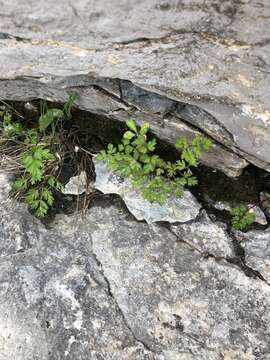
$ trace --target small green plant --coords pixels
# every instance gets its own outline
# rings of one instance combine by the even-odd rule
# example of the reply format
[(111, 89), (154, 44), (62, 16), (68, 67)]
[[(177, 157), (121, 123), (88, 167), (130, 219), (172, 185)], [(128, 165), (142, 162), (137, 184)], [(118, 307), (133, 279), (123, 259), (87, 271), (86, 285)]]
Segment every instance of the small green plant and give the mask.
[(11, 137), (13, 136), (20, 135), (22, 131), (22, 125), (18, 122), (13, 122), (12, 119), (12, 109), (4, 103), (3, 102), (1, 106), (0, 104), (0, 116), (3, 120), (2, 119), (1, 129), (1, 133), (7, 137)]
[(53, 188), (61, 192), (64, 186), (50, 173), (49, 169), (54, 173), (57, 166), (57, 159), (51, 150), (49, 144), (43, 144), (40, 135), (37, 130), (31, 129), (26, 132), (24, 140), (25, 148), (21, 155), (21, 163), (24, 169), (22, 176), (15, 181), (13, 185), (14, 190), (18, 191), (33, 210), (38, 217), (43, 217), (47, 214), (48, 210), (54, 203)]
[(33, 128), (27, 129), (23, 127), (21, 122), (12, 120), (12, 111), (4, 104), (0, 106), (0, 118), (2, 118), (0, 125), (1, 138), (6, 141), (13, 142), (18, 146), (20, 155), (17, 159), (17, 164), (20, 170), (20, 176), (14, 181), (13, 186), (15, 193), (25, 201), (32, 209), (35, 213), (37, 217), (44, 217), (54, 202), (54, 191), (63, 191), (63, 184), (58, 180), (59, 172), (63, 158), (61, 155), (61, 145), (60, 137), (63, 127), (63, 121), (70, 119), (70, 109), (75, 99), (73, 94), (64, 106), (63, 110), (55, 108), (48, 109), (44, 101), (42, 113)]
[(250, 208), (245, 205), (239, 205), (231, 210), (231, 213), (230, 211), (232, 217), (231, 221), (232, 227), (235, 230), (244, 230), (250, 225), (255, 222), (255, 215), (252, 208)]
[(124, 177), (130, 177), (134, 187), (140, 190), (144, 198), (150, 202), (156, 202), (163, 204), (169, 195), (182, 196), (184, 187), (197, 185), (197, 179), (192, 173), (191, 169), (198, 166), (202, 151), (210, 149), (211, 143), (209, 139), (197, 136), (189, 144), (186, 138), (180, 138), (176, 143), (176, 148), (181, 151), (180, 159), (173, 163), (164, 160), (154, 153), (157, 143), (155, 138), (148, 139), (148, 133), (150, 126), (148, 123), (143, 123), (139, 129), (133, 119), (131, 119), (126, 122), (128, 129), (124, 134), (121, 143), (116, 146), (109, 144), (107, 149), (100, 152), (97, 157), (97, 160), (104, 161), (111, 170)]

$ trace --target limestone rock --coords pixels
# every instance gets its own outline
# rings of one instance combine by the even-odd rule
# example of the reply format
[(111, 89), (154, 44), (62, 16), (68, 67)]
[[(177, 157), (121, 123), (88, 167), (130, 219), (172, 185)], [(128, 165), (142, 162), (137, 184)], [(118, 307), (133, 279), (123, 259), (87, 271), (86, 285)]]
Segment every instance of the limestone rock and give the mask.
[[(250, 359), (265, 360), (270, 353), (269, 337), (270, 333), (269, 309), (270, 303), (270, 287), (262, 280), (249, 278), (238, 268), (227, 262), (205, 257), (192, 247), (177, 238), (169, 229), (160, 225), (152, 225), (134, 220), (117, 199), (94, 204), (84, 217), (58, 215), (50, 226), (46, 227), (29, 215), (25, 206), (8, 200), (9, 179), (1, 173), (0, 201), (4, 206), (4, 215), (8, 220), (17, 217), (17, 225), (21, 230), (25, 224), (32, 230), (30, 246), (22, 250), (13, 247), (8, 253), (5, 249), (12, 241), (12, 229), (16, 233), (15, 222), (9, 224), (7, 220), (1, 222), (0, 291), (0, 359), (11, 360), (101, 359), (126, 360), (193, 360)], [(29, 235), (26, 231), (21, 233), (23, 244)]]
[[(261, 225), (267, 225), (267, 220), (265, 215), (261, 207), (257, 206), (253, 204), (246, 204), (247, 207), (254, 213), (255, 217), (255, 222)], [(235, 205), (230, 202), (226, 201), (216, 201), (212, 200), (209, 196), (205, 196), (205, 200), (212, 206), (216, 209), (222, 211), (224, 210), (230, 212)]]
[(269, 228), (265, 230), (255, 230), (249, 231), (245, 233), (240, 232), (236, 232), (236, 237), (243, 247), (245, 251), (245, 259), (248, 266), (257, 271), (261, 273), (268, 283), (270, 283), (270, 230)]
[(267, 223), (268, 223), (265, 215), (261, 208), (259, 206), (255, 206), (253, 209), (255, 217), (255, 222), (261, 225), (267, 225)]
[(106, 209), (108, 216), (102, 225), (100, 221), (104, 214), (104, 209), (95, 208), (91, 213), (88, 225), (94, 227), (91, 218), (100, 219), (92, 235), (93, 249), (97, 257), (102, 264), (104, 273), (111, 285), (111, 290), (134, 334), (157, 354), (157, 359), (202, 359), (206, 360), (231, 359), (263, 359), (270, 354), (268, 337), (270, 329), (268, 315), (265, 306), (269, 301), (270, 288), (265, 282), (246, 277), (242, 271), (225, 261), (217, 261), (213, 258), (205, 258), (192, 248), (178, 241), (174, 235), (159, 225), (148, 226), (134, 221), (127, 223), (126, 215), (119, 214), (119, 210), (110, 207)]
[[(0, 189), (1, 211), (0, 233), (1, 237), (0, 260), (0, 360), (41, 360), (72, 359), (84, 360), (89, 359), (140, 360), (151, 359), (150, 354), (140, 342), (136, 340), (127, 326), (119, 308), (110, 293), (109, 286), (102, 273), (100, 266), (91, 250), (91, 234), (84, 229), (80, 230), (73, 226), (77, 218), (64, 218), (60, 228), (56, 220), (53, 229), (47, 229), (30, 215), (24, 205), (8, 202), (6, 190), (9, 185), (8, 178), (1, 174), (1, 185)], [(17, 243), (28, 245), (23, 247), (18, 247)], [(1, 207), (5, 202), (5, 208)]]
[(175, 224), (170, 226), (171, 231), (177, 236), (180, 241), (184, 241), (192, 246), (200, 252), (206, 254), (210, 254), (218, 258), (231, 258), (235, 256), (235, 253), (232, 239), (226, 231), (225, 225), (221, 223), (217, 222), (213, 222), (206, 213), (207, 212), (203, 211), (199, 218), (193, 221), (186, 224)]
[(189, 191), (185, 190), (183, 196), (180, 198), (171, 197), (162, 205), (155, 203), (151, 203), (143, 198), (139, 191), (133, 188), (129, 178), (124, 179), (118, 176), (106, 168), (106, 163), (94, 160), (96, 176), (95, 188), (106, 194), (118, 194), (124, 201), (130, 212), (139, 220), (146, 220), (147, 223), (166, 221), (171, 223), (178, 222), (186, 222), (195, 218), (199, 213), (201, 207), (193, 195)]
[[(200, 217), (187, 224), (177, 224), (177, 229), (137, 221), (128, 213), (120, 200), (98, 200), (83, 217), (60, 215), (47, 227), (31, 216), (24, 205), (9, 199), (10, 178), (0, 173), (0, 360), (205, 360), (270, 360), (270, 324), (269, 249), (270, 230), (235, 234), (245, 250), (246, 264), (262, 274), (266, 281), (247, 277), (241, 269), (224, 259), (234, 255), (231, 243), (222, 225)], [(155, 135), (172, 145), (177, 137), (184, 135), (189, 137), (198, 132), (215, 139), (214, 149), (203, 157), (204, 164), (221, 170), (230, 176), (238, 176), (249, 161), (270, 171), (270, 100), (269, 32), (270, 9), (268, 0), (236, 1), (190, 0), (140, 0), (60, 1), (2, 0), (0, 20), (0, 99), (28, 101), (39, 98), (64, 102), (72, 90), (77, 93), (76, 107), (91, 112), (89, 123), (99, 131), (99, 123), (112, 125), (115, 121), (122, 122), (133, 116), (137, 122), (148, 120)]]
[[(71, 5), (63, 1), (56, 4), (51, 0), (37, 2), (37, 6), (33, 6), (31, 1), (6, 0), (2, 2), (0, 52), (0, 75), (1, 83), (0, 98), (27, 100), (40, 97), (55, 100), (65, 100), (68, 92), (74, 90), (78, 92), (77, 107), (105, 116), (110, 120), (117, 118), (119, 111), (125, 113), (125, 119), (135, 111), (151, 116), (151, 124), (159, 125), (155, 117), (160, 115), (159, 137), (163, 139), (169, 126), (178, 135), (177, 122), (185, 122), (207, 134), (229, 151), (223, 168), (235, 169), (234, 177), (246, 164), (242, 157), (256, 165), (270, 170), (269, 145), (270, 141), (269, 118), (269, 37), (264, 29), (268, 29), (270, 8), (267, 0), (214, 2), (210, 0), (199, 0), (195, 2), (150, 0), (146, 2), (103, 0), (96, 3), (83, 0)], [(222, 157), (218, 146), (215, 166), (219, 168)], [(231, 150), (241, 156), (231, 155)]]
[[(18, 253), (27, 251), (36, 245), (41, 230), (39, 227), (39, 222), (34, 219), (26, 210), (26, 206), (16, 202), (9, 197), (9, 193), (11, 189), (10, 181), (11, 181), (10, 177), (1, 172), (0, 173), (0, 206), (1, 210), (0, 223), (0, 239), (4, 240), (0, 242), (0, 258), (2, 257), (14, 255)], [(11, 209), (14, 209), (12, 214)]]
[(63, 193), (65, 194), (76, 195), (80, 195), (86, 192), (87, 188), (87, 177), (85, 171), (82, 171), (81, 173), (75, 176), (71, 177), (66, 185), (65, 185)]

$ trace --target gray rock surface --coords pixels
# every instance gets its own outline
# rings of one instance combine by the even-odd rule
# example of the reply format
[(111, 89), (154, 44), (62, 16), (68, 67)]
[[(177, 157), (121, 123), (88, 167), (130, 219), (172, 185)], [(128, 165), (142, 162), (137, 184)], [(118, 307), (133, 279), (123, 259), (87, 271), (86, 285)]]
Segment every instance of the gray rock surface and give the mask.
[(267, 225), (268, 223), (265, 215), (261, 208), (259, 206), (255, 206), (253, 209), (255, 217), (255, 222), (261, 225)]
[(187, 190), (185, 190), (181, 198), (169, 197), (167, 201), (162, 205), (155, 203), (151, 203), (144, 199), (138, 190), (134, 189), (128, 177), (124, 179), (118, 176), (108, 169), (105, 163), (94, 159), (96, 178), (94, 187), (105, 194), (118, 194), (124, 201), (130, 212), (135, 216), (137, 220), (146, 220), (147, 223), (166, 221), (172, 223), (177, 222), (181, 222), (183, 223), (195, 219), (199, 213), (201, 206), (193, 195)]
[[(0, 360), (90, 360), (199, 360), (267, 360), (270, 355), (269, 337), (270, 333), (270, 286), (261, 280), (249, 278), (238, 268), (224, 260), (219, 261), (213, 257), (207, 258), (184, 241), (189, 237), (188, 231), (183, 232), (181, 241), (166, 227), (138, 222), (126, 211), (121, 202), (105, 199), (95, 203), (83, 218), (77, 216), (58, 215), (50, 226), (45, 227), (28, 213), (25, 206), (8, 200), (9, 178), (1, 173), (0, 182), (1, 220), (0, 279)], [(217, 234), (213, 231), (213, 240), (221, 241)], [(191, 223), (190, 232), (196, 233), (197, 229)]]
[(87, 177), (85, 171), (82, 171), (81, 173), (75, 176), (71, 177), (65, 186), (64, 189), (63, 193), (65, 194), (76, 195), (80, 195), (86, 192), (87, 188)]
[(203, 210), (199, 218), (187, 224), (179, 224), (170, 226), (171, 231), (175, 234), (180, 241), (183, 240), (198, 251), (206, 255), (212, 255), (218, 258), (231, 258), (235, 256), (234, 246), (231, 238), (226, 231), (226, 226), (219, 222), (213, 222), (209, 217), (204, 210)]
[[(234, 234), (244, 248), (246, 264), (261, 273), (265, 279), (247, 277), (241, 268), (228, 261), (235, 256), (232, 240), (221, 224), (213, 222), (205, 215), (187, 223), (168, 226), (136, 221), (127, 211), (122, 202), (106, 197), (96, 201), (82, 219), (77, 215), (59, 215), (47, 227), (31, 216), (24, 205), (9, 199), (10, 179), (0, 172), (0, 360), (270, 360), (270, 319), (269, 230)], [(270, 48), (269, 34), (270, 10), (269, 0), (169, 0), (118, 0), (38, 1), (0, 0), (0, 99), (27, 100), (39, 98), (64, 102), (72, 90), (78, 94), (76, 106), (95, 115), (92, 126), (98, 130), (100, 123), (109, 126), (116, 120), (123, 122), (133, 116), (138, 122), (149, 121), (155, 135), (172, 145), (179, 136), (193, 137), (198, 131), (215, 139), (214, 148), (201, 159), (207, 165), (221, 170), (230, 176), (238, 176), (248, 161), (270, 171), (270, 110), (269, 106)]]
[(140, 342), (136, 341), (114, 299), (110, 293), (109, 285), (102, 273), (101, 267), (92, 251), (91, 235), (88, 228), (80, 229), (80, 222), (76, 224), (76, 218), (64, 218), (61, 224), (56, 222), (51, 230), (46, 228), (29, 214), (24, 205), (10, 202), (7, 198), (7, 192), (9, 185), (7, 178), (1, 174), (0, 181), (1, 217), (0, 232), (1, 236), (0, 267), (0, 360), (52, 360), (57, 359), (84, 360), (92, 359), (137, 360), (152, 359), (149, 353)]
[(270, 230), (269, 228), (265, 230), (254, 230), (246, 232), (247, 233), (237, 232), (235, 234), (237, 239), (241, 244), (245, 251), (245, 257), (247, 265), (253, 269), (261, 273), (267, 282), (270, 283)]
[[(166, 128), (170, 126), (177, 136), (177, 123), (182, 123), (181, 119), (206, 133), (225, 146), (254, 164), (270, 170), (269, 144), (270, 140), (269, 117), (269, 54), (270, 46), (268, 33), (270, 8), (268, 0), (239, 1), (227, 0), (222, 2), (209, 0), (181, 1), (150, 0), (146, 3), (141, 1), (103, 0), (98, 2), (81, 0), (75, 4), (62, 0), (56, 4), (52, 0), (35, 2), (29, 1), (3, 0), (0, 27), (0, 60), (1, 98), (26, 99), (41, 97), (57, 100), (66, 98), (66, 91), (75, 90), (79, 95), (77, 105), (94, 113), (106, 115), (109, 119), (130, 115), (135, 108), (141, 114), (151, 115), (152, 123), (157, 124), (156, 116), (167, 119), (159, 128), (159, 136), (166, 139)], [(229, 152), (222, 170), (235, 168), (234, 177), (247, 164), (240, 158)], [(222, 157), (219, 153), (215, 166), (219, 168)]]
[(266, 283), (246, 277), (241, 271), (225, 261), (218, 262), (213, 258), (204, 258), (196, 251), (179, 240), (161, 226), (153, 225), (146, 230), (146, 225), (134, 223), (126, 224), (125, 215), (120, 216), (117, 210), (110, 206), (107, 210), (111, 218), (102, 225), (101, 220), (105, 213), (96, 208), (95, 219), (99, 219), (97, 229), (92, 233), (93, 249), (97, 257), (102, 264), (104, 273), (111, 285), (111, 290), (123, 312), (129, 326), (133, 328), (133, 333), (159, 355), (158, 359), (244, 359), (263, 359), (270, 354), (269, 343), (264, 337), (269, 331), (269, 323), (265, 318), (269, 313), (265, 307), (264, 293), (268, 302), (269, 287)]

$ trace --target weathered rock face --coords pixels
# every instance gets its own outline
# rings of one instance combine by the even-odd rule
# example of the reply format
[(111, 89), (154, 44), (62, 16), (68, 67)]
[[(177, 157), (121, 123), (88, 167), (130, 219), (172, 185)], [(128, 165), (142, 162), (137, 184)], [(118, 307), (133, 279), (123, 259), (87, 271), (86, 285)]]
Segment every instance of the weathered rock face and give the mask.
[(101, 267), (92, 251), (91, 235), (87, 226), (82, 232), (74, 226), (76, 218), (65, 218), (61, 226), (56, 222), (51, 230), (46, 229), (27, 212), (25, 206), (10, 202), (7, 198), (7, 192), (9, 185), (5, 176), (1, 175), (1, 212), (1, 223), (0, 228), (1, 240), (0, 263), (0, 307), (1, 311), (0, 318), (0, 360), (14, 360), (93, 359), (134, 359), (138, 360), (151, 359), (149, 353), (140, 342), (136, 341), (127, 325), (113, 297), (110, 293), (109, 285), (102, 273)]
[(208, 258), (201, 254), (204, 242), (200, 240), (190, 244), (190, 236), (198, 234), (201, 226), (205, 232), (205, 238), (211, 240), (206, 231), (207, 226), (212, 236), (211, 242), (222, 242), (223, 252), (212, 244), (209, 252), (226, 257), (234, 256), (230, 239), (217, 224), (211, 228), (211, 221), (204, 215), (201, 225), (192, 223), (182, 224), (176, 237), (169, 228), (160, 225), (150, 225), (135, 220), (127, 212), (119, 200), (107, 200), (95, 204), (84, 217), (59, 215), (48, 229), (29, 214), (24, 205), (8, 200), (9, 182), (7, 177), (1, 174), (0, 181), (1, 220), (0, 279), (0, 359), (11, 360), (101, 359), (130, 360), (267, 360), (270, 354), (269, 336), (270, 332), (270, 318), (268, 310), (270, 305), (270, 286), (261, 280), (249, 278), (239, 269), (225, 260), (217, 260), (213, 257)]
[(179, 222), (183, 223), (195, 219), (199, 213), (201, 206), (192, 194), (187, 190), (185, 190), (181, 198), (169, 197), (165, 203), (161, 205), (156, 203), (151, 203), (144, 199), (140, 192), (133, 187), (131, 181), (127, 178), (123, 179), (107, 169), (106, 163), (94, 160), (96, 176), (95, 185), (94, 183), (95, 188), (106, 194), (118, 194), (124, 201), (130, 212), (135, 216), (137, 220), (144, 220), (148, 223), (151, 223), (165, 221), (170, 223)]
[[(0, 98), (25, 99), (40, 97), (56, 100), (65, 100), (68, 91), (75, 90), (79, 95), (77, 105), (94, 113), (104, 114), (109, 118), (126, 118), (134, 113), (141, 119), (150, 115), (152, 124), (158, 126), (158, 135), (165, 140), (169, 130), (177, 136), (181, 134), (182, 120), (198, 128), (252, 163), (270, 170), (269, 144), (270, 140), (269, 117), (269, 36), (265, 29), (269, 28), (270, 9), (268, 0), (241, 1), (227, 0), (222, 2), (209, 0), (183, 1), (150, 0), (146, 3), (141, 1), (90, 1), (82, 0), (72, 4), (62, 0), (56, 4), (51, 0), (44, 2), (5, 0), (1, 3), (2, 12), (0, 26), (1, 37), (0, 42)], [(218, 146), (216, 150), (216, 160), (212, 159), (208, 163), (234, 176), (239, 174), (247, 162)]]
[(253, 269), (261, 273), (267, 282), (270, 283), (270, 230), (266, 229), (265, 231), (256, 230), (250, 231), (246, 233), (236, 232), (236, 237), (243, 247), (245, 251), (246, 263)]
[[(270, 342), (269, 232), (252, 231), (232, 238), (222, 223), (214, 222), (202, 211), (198, 217), (199, 206), (194, 200), (194, 212), (185, 223), (155, 225), (133, 219), (120, 199), (99, 197), (82, 219), (77, 215), (60, 215), (47, 227), (31, 216), (25, 206), (9, 199), (10, 178), (0, 173), (0, 360), (206, 360), (270, 360)], [(237, 177), (249, 161), (270, 171), (270, 156), (269, 61), (270, 43), (268, 34), (270, 11), (268, 0), (239, 1), (195, 0), (162, 0), (134, 1), (128, 0), (94, 1), (79, 0), (75, 3), (64, 1), (2, 0), (0, 20), (0, 99), (29, 100), (39, 98), (64, 102), (72, 90), (78, 94), (76, 104), (80, 109), (90, 111), (89, 122), (98, 129), (100, 121), (109, 125), (115, 120), (123, 122), (132, 115), (138, 122), (149, 121), (154, 134), (172, 145), (179, 136), (191, 137), (198, 133), (206, 134), (215, 140), (214, 148), (202, 157), (203, 163)], [(246, 264), (264, 276), (249, 278), (237, 264), (236, 239), (244, 247)]]
[[(263, 330), (270, 331), (263, 318), (258, 320), (257, 326), (255, 313), (265, 315), (262, 304), (262, 289), (269, 291), (268, 285), (247, 278), (238, 270), (225, 262), (218, 263), (213, 259), (203, 259), (198, 252), (194, 251), (186, 245), (175, 241), (175, 237), (168, 233), (164, 237), (164, 229), (156, 226), (151, 229), (155, 234), (153, 241), (144, 236), (138, 238), (138, 230), (135, 224), (132, 225), (134, 238), (127, 227), (119, 237), (119, 229), (124, 220), (117, 221), (118, 213), (109, 224), (100, 225), (92, 235), (94, 252), (102, 263), (104, 272), (111, 284), (111, 289), (127, 320), (137, 337), (144, 341), (154, 352), (161, 353), (165, 359), (234, 359), (263, 359), (265, 354), (269, 354), (268, 341), (262, 343)], [(114, 210), (110, 207), (110, 214), (114, 217)], [(107, 229), (112, 226), (112, 232)]]
[(204, 210), (203, 210), (199, 218), (193, 221), (186, 224), (175, 224), (170, 226), (171, 231), (175, 234), (180, 241), (184, 240), (187, 243), (201, 253), (207, 255), (212, 255), (218, 258), (233, 258), (235, 255), (234, 247), (232, 239), (227, 233), (225, 229), (227, 227), (223, 224), (218, 222), (214, 223), (209, 217)]

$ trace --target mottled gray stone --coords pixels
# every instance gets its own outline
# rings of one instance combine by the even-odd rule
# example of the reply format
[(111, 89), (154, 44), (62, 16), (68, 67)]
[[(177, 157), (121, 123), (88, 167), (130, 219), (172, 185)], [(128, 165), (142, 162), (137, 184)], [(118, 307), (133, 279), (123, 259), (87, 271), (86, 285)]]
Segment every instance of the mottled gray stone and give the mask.
[(39, 222), (32, 217), (29, 213), (25, 211), (25, 206), (17, 203), (8, 196), (11, 189), (10, 181), (10, 177), (0, 172), (0, 207), (1, 211), (0, 222), (0, 258), (29, 250), (37, 243), (39, 235), (42, 230), (39, 226)]
[[(3, 360), (9, 359), (24, 360), (45, 360), (49, 359), (49, 355), (46, 340), (46, 335), (39, 325), (39, 322), (36, 318), (36, 314), (29, 309), (25, 309), (19, 302), (10, 301), (7, 299), (1, 299), (0, 312), (0, 359)], [(1, 284), (1, 295), (3, 292), (3, 287), (8, 284)], [(1, 265), (0, 268), (2, 270)]]
[(189, 191), (185, 190), (181, 198), (169, 197), (163, 205), (156, 203), (151, 203), (144, 199), (140, 192), (132, 186), (130, 179), (126, 178), (124, 179), (118, 176), (108, 169), (105, 163), (94, 159), (96, 178), (94, 187), (105, 194), (118, 194), (124, 201), (130, 212), (139, 220), (146, 220), (148, 224), (155, 222), (166, 221), (171, 223), (178, 222), (186, 222), (195, 218), (199, 213), (201, 206), (193, 195)]
[(248, 266), (257, 271), (260, 272), (267, 282), (270, 283), (270, 230), (269, 228), (265, 230), (255, 230), (249, 231), (245, 233), (240, 232), (236, 232), (235, 235), (237, 239), (241, 244), (245, 251), (245, 259)]
[[(269, 321), (270, 287), (261, 280), (248, 278), (241, 270), (226, 262), (206, 257), (184, 242), (187, 232), (181, 241), (168, 229), (160, 225), (152, 225), (134, 220), (118, 200), (95, 203), (82, 218), (75, 214), (71, 216), (59, 215), (47, 228), (28, 214), (25, 206), (8, 200), (9, 179), (1, 173), (0, 199), (1, 203), (1, 216), (6, 218), (0, 224), (1, 233), (0, 266), (0, 360), (90, 360), (244, 360), (266, 360), (270, 353), (269, 337), (270, 329)], [(17, 240), (10, 235), (16, 223), (12, 221), (15, 216), (19, 228), (26, 222), (35, 234), (33, 242), (22, 251), (14, 246), (8, 254), (4, 249)], [(21, 232), (22, 239), (27, 239), (27, 232)], [(8, 218), (13, 225), (8, 225)]]
[(117, 209), (110, 207), (106, 209), (108, 216), (102, 224), (104, 209), (93, 208), (89, 219), (89, 226), (91, 226), (91, 217), (95, 218), (94, 222), (97, 226), (92, 233), (93, 249), (97, 257), (102, 264), (104, 273), (111, 285), (111, 290), (134, 334), (159, 355), (155, 359), (201, 359), (205, 360), (220, 359), (262, 360), (270, 354), (268, 337), (270, 331), (268, 306), (270, 289), (266, 283), (246, 277), (242, 271), (224, 261), (217, 262), (214, 258), (204, 258), (194, 249), (179, 241), (172, 233), (157, 225), (149, 226), (130, 221), (127, 225), (125, 215), (121, 215)]
[[(256, 206), (252, 208), (253, 212), (255, 216), (255, 222), (261, 225), (267, 225), (267, 223), (268, 223), (265, 215), (261, 208), (258, 206)], [(250, 207), (253, 205), (249, 205)]]
[(87, 177), (85, 171), (82, 171), (81, 173), (75, 176), (71, 177), (65, 186), (64, 189), (63, 193), (65, 194), (76, 195), (80, 195), (86, 192), (87, 188)]
[(206, 213), (207, 212), (203, 211), (200, 217), (193, 221), (186, 224), (179, 224), (170, 226), (171, 231), (177, 236), (180, 241), (183, 241), (189, 244), (197, 250), (202, 253), (206, 254), (210, 254), (218, 258), (230, 258), (235, 256), (235, 253), (232, 239), (226, 231), (226, 227), (224, 224), (217, 222), (213, 222)]
[[(211, 136), (225, 146), (256, 165), (270, 169), (269, 144), (270, 140), (269, 119), (269, 52), (270, 46), (268, 33), (270, 8), (268, 0), (239, 1), (229, 0), (220, 2), (211, 0), (179, 1), (150, 0), (146, 2), (117, 0), (96, 2), (81, 0), (74, 5), (63, 0), (55, 4), (54, 0), (38, 1), (33, 5), (32, 1), (3, 0), (0, 27), (0, 60), (1, 98), (25, 99), (40, 97), (61, 100), (69, 90), (77, 90), (79, 97), (77, 103), (81, 108), (113, 118), (113, 111), (121, 109), (130, 114), (128, 108), (132, 106), (151, 115), (152, 123), (156, 123), (154, 114), (173, 115), (173, 119), (182, 119)], [(238, 174), (243, 167), (243, 160), (235, 156), (233, 164), (239, 159)], [(160, 128), (161, 139), (163, 133)]]
[(259, 197), (260, 205), (264, 211), (264, 212), (268, 219), (269, 217), (270, 219), (270, 204), (269, 193), (266, 191), (262, 191), (261, 193), (260, 191)]
[[(1, 174), (0, 181), (1, 216), (0, 229), (1, 237), (0, 264), (0, 360), (54, 360), (58, 359), (79, 360), (100, 359), (149, 360), (153, 359), (141, 343), (136, 340), (127, 326), (121, 312), (110, 292), (109, 285), (104, 277), (100, 266), (91, 250), (91, 236), (87, 227), (80, 230), (80, 219), (63, 217), (62, 222), (56, 220), (51, 229), (46, 228), (28, 213), (25, 206), (14, 202), (13, 204), (7, 200), (7, 191), (9, 187), (8, 178)], [(26, 248), (17, 247), (17, 242), (26, 243), (30, 240), (31, 244)], [(31, 236), (28, 231), (23, 231), (25, 225), (32, 230)]]

